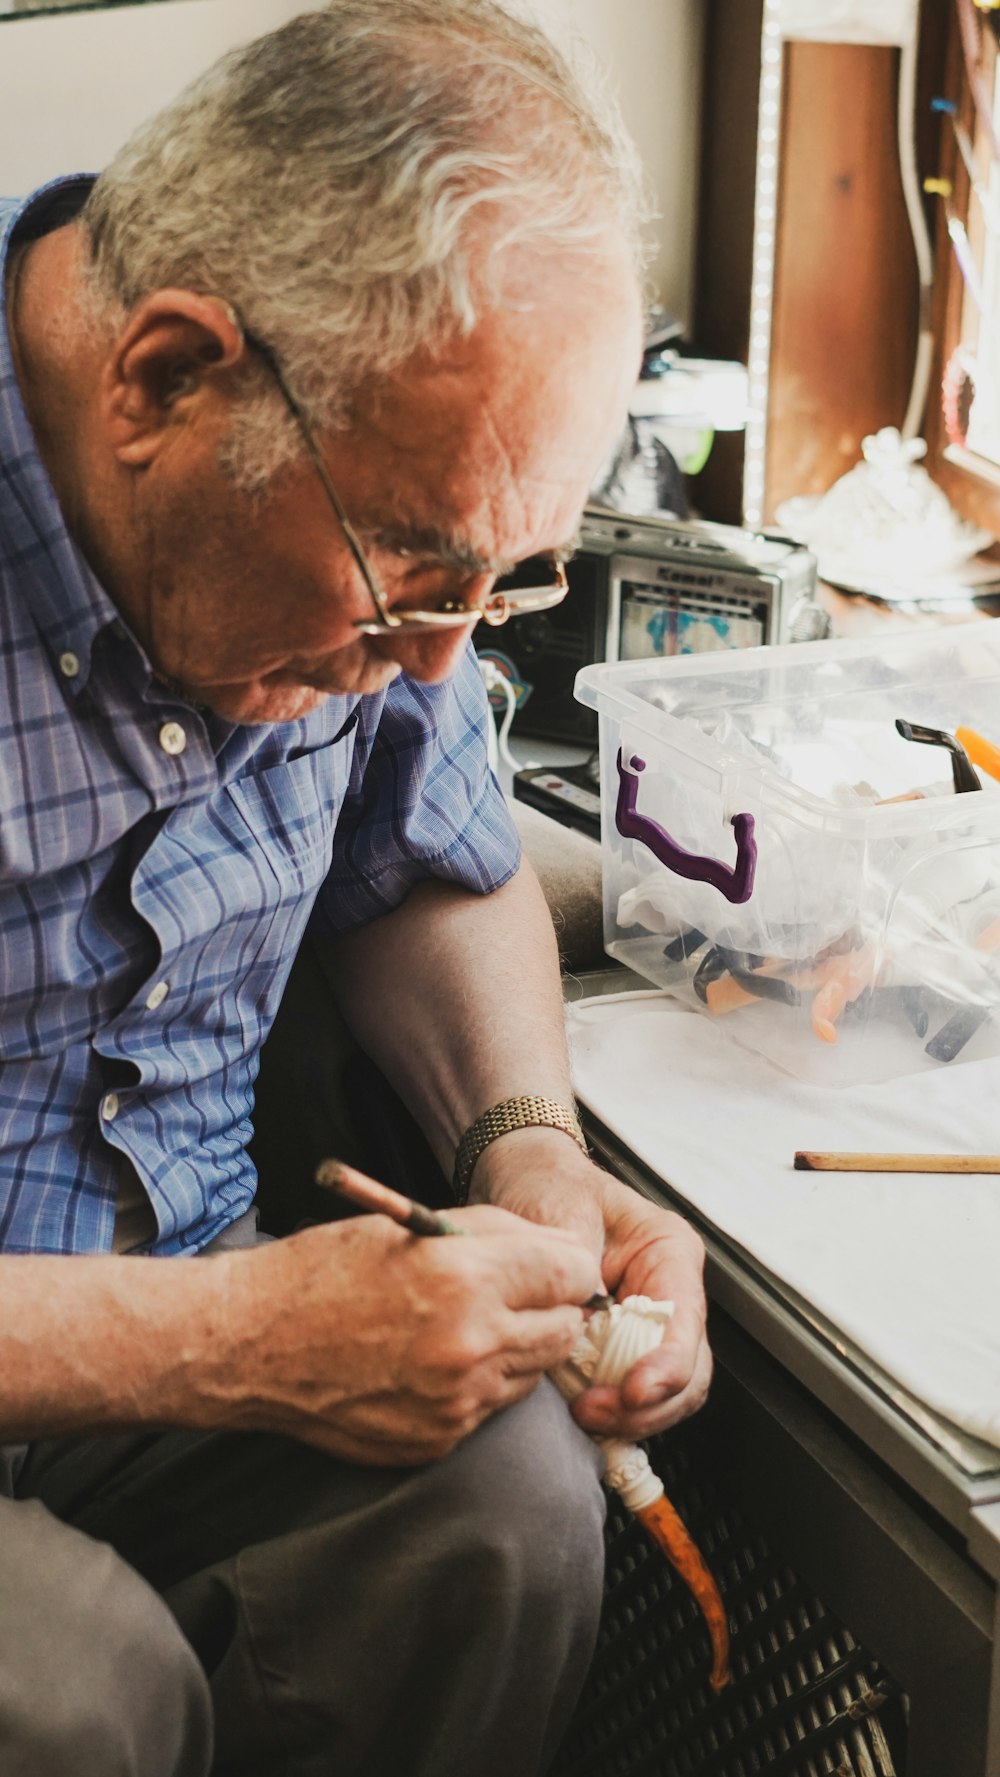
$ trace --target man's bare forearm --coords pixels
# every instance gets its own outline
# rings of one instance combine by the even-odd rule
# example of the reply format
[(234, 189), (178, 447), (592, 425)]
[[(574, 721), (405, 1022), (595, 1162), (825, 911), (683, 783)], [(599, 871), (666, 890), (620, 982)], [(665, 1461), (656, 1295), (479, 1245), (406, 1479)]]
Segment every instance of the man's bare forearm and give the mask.
[(387, 1075), (423, 1127), (445, 1172), (450, 1172), (457, 1143), (467, 1126), (491, 1104), (517, 1094), (540, 1094), (568, 1103), (571, 1097), (556, 942), (545, 902), (531, 867), (524, 864), (509, 884), (487, 896), (478, 896), (439, 882), (421, 884), (395, 912), (337, 940), (328, 953), (330, 978), (353, 1034)]
[(225, 1257), (209, 1264), (116, 1257), (0, 1255), (0, 1442), (143, 1424), (209, 1424), (211, 1367), (218, 1359), (228, 1274)]
[(343, 1459), (377, 1464), (423, 1462), (445, 1454), (483, 1419), (530, 1390), (542, 1372), (567, 1354), (580, 1328), (583, 1303), (600, 1283), (595, 1255), (571, 1237), (483, 1207), (460, 1212), (473, 1239), (421, 1242), (383, 1216), (363, 1216), (302, 1231), (283, 1240), (199, 1260), (12, 1256), (0, 1259), (0, 1289), (5, 1311), (0, 1336), (0, 1442), (132, 1427), (178, 1427), (278, 1432), (309, 1442)]

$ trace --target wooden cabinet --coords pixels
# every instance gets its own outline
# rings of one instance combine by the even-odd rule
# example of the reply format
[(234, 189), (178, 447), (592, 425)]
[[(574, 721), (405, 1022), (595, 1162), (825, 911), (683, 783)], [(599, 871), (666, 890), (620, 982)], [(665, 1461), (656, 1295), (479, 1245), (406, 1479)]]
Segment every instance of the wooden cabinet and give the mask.
[[(919, 279), (900, 173), (896, 129), (900, 51), (890, 46), (792, 41), (783, 44), (767, 395), (764, 516), (793, 494), (820, 494), (859, 460), (864, 435), (904, 421), (913, 377), (919, 318)], [(694, 334), (697, 350), (748, 360), (754, 273), (753, 223), (763, 0), (710, 0), (706, 34), (705, 115)], [(913, 124), (919, 179), (953, 164), (950, 127), (930, 106), (936, 95), (955, 96), (959, 59), (952, 7), (923, 0)], [(934, 473), (955, 480), (955, 465), (943, 466), (938, 390), (952, 317), (952, 268), (940, 200), (926, 198), (926, 216), (938, 240), (934, 313), (937, 348), (925, 419)], [(738, 522), (742, 514), (743, 442), (718, 440), (694, 492), (703, 516)], [(1000, 478), (998, 474), (996, 528), (1000, 535)]]

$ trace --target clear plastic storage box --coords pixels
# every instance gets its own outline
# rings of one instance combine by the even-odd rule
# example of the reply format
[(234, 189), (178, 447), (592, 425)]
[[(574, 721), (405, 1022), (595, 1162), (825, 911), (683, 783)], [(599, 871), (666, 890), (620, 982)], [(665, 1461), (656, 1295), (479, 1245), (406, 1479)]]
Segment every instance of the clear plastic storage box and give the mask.
[(900, 734), (896, 721), (953, 738), (958, 727), (1000, 748), (1000, 620), (860, 639), (587, 666), (576, 677), (576, 696), (600, 715), (605, 941), (609, 953), (673, 995), (723, 1021), (732, 1035), (800, 1078), (836, 1086), (881, 1079), (1000, 1053), (1000, 782), (982, 767), (970, 773), (959, 748)]

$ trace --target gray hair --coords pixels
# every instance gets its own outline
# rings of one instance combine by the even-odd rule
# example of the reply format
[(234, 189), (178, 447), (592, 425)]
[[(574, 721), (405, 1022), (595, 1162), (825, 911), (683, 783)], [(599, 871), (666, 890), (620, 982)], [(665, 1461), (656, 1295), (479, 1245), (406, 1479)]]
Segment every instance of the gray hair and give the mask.
[[(112, 327), (147, 293), (175, 285), (228, 298), (251, 333), (269, 343), (302, 410), (322, 429), (343, 426), (361, 386), (390, 372), (419, 350), (435, 351), (449, 336), (469, 333), (483, 310), (499, 300), (511, 250), (524, 245), (587, 257), (617, 228), (641, 270), (646, 199), (636, 152), (593, 69), (571, 68), (540, 29), (493, 0), (334, 0), (226, 56), (134, 135), (98, 179), (82, 214), (90, 245), (89, 300), (97, 322)], [(228, 471), (246, 488), (260, 487), (300, 446), (290, 420), (277, 407), (273, 384), (260, 365), (250, 371), (226, 454)]]

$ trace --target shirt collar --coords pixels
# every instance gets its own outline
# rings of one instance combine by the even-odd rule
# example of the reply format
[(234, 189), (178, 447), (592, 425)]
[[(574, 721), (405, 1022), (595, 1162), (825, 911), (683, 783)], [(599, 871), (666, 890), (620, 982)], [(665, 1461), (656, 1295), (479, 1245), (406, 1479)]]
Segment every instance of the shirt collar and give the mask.
[[(18, 386), (6, 318), (6, 303), (0, 303), (0, 531), (5, 559), (17, 568), (19, 582), (30, 587), (30, 611), (57, 671), (62, 657), (75, 654), (79, 670), (66, 685), (72, 695), (81, 692), (88, 681), (93, 640), (103, 627), (118, 618), (115, 607), (67, 531), (59, 503), (39, 453)], [(17, 239), (36, 238), (70, 220), (80, 209), (93, 182), (92, 176), (78, 175), (52, 181), (20, 202), (0, 202), (0, 290), (5, 289), (8, 257)]]

